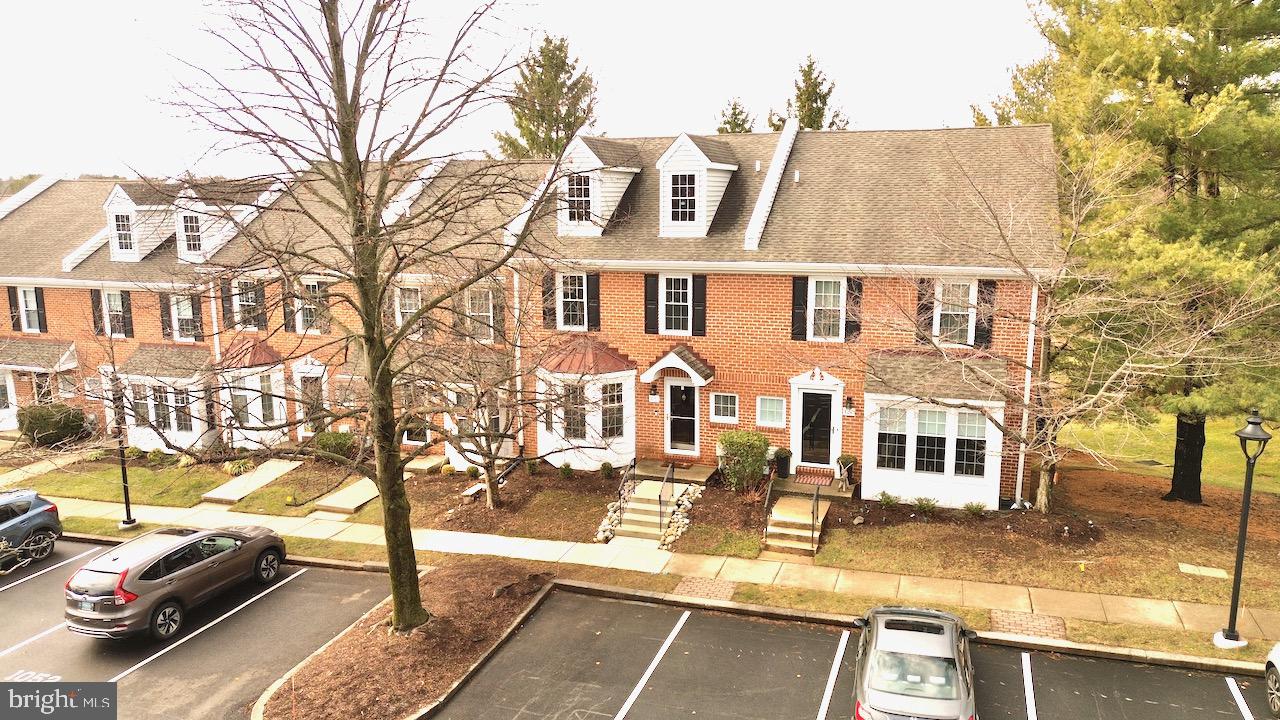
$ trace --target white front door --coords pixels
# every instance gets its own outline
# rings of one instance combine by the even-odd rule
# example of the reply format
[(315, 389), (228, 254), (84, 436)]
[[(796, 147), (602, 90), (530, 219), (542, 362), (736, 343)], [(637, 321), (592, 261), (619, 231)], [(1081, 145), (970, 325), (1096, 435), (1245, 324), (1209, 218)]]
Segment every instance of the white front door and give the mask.
[(17, 430), (17, 408), (12, 371), (5, 370), (0, 372), (0, 431)]

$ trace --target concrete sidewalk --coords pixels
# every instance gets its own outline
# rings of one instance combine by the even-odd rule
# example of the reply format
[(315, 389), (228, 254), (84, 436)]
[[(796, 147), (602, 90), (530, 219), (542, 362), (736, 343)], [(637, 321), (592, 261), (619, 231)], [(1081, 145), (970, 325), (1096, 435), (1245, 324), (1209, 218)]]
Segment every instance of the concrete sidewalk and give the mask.
[[(1228, 609), (1224, 606), (947, 579), (890, 574), (771, 560), (734, 558), (676, 553), (655, 548), (652, 542), (619, 537), (606, 544), (569, 542), (430, 529), (413, 529), (414, 549), (446, 553), (488, 555), (704, 578), (725, 583), (751, 583), (840, 593), (922, 605), (945, 605), (1027, 613), (1046, 616), (1212, 633), (1226, 625)], [(382, 526), (308, 517), (286, 517), (229, 511), (225, 505), (202, 503), (191, 508), (133, 505), (133, 514), (140, 522), (208, 527), (247, 524), (267, 526), (284, 536), (324, 539), (374, 545), (384, 545)], [(1238, 624), (1242, 636), (1280, 640), (1280, 611), (1241, 608)], [(119, 503), (51, 497), (63, 516), (121, 519), (124, 507)]]

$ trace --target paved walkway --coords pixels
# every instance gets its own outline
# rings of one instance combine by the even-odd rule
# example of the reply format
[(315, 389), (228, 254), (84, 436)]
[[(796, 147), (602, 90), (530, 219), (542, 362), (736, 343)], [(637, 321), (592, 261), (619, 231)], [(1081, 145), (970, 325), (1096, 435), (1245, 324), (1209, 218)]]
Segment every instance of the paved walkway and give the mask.
[(56, 455), (50, 458), (34, 462), (21, 467), (12, 469), (0, 475), (0, 489), (20, 484), (30, 478), (48, 473), (84, 459), (90, 451), (83, 451), (61, 455)]
[[(1210, 633), (1226, 626), (1227, 608), (1222, 606), (978, 582), (910, 576), (845, 569), (778, 560), (748, 559), (675, 553), (654, 548), (653, 542), (619, 537), (607, 544), (569, 542), (430, 529), (413, 529), (414, 549), (447, 553), (489, 555), (703, 578), (726, 583), (750, 583), (824, 591), (923, 605), (936, 604), (1018, 612), (1072, 619), (1150, 626)], [(140, 522), (208, 527), (248, 524), (270, 527), (284, 536), (325, 539), (383, 546), (383, 529), (377, 525), (308, 517), (285, 517), (229, 511), (225, 505), (203, 503), (191, 508), (133, 505), (133, 514)], [(1238, 627), (1244, 637), (1280, 640), (1280, 611), (1245, 608), (1240, 613)], [(124, 506), (117, 503), (53, 497), (63, 516), (121, 518)]]

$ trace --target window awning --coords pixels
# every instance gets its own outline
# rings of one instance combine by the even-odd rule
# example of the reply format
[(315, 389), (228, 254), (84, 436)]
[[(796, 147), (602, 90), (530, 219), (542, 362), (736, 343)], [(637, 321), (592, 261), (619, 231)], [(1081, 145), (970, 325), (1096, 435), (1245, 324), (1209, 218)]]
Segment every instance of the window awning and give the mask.
[(636, 369), (636, 363), (623, 353), (600, 340), (588, 337), (581, 337), (562, 344), (552, 349), (539, 360), (538, 364), (542, 369), (556, 374), (599, 375)]
[(644, 382), (653, 382), (662, 370), (673, 369), (681, 371), (688, 375), (696, 387), (703, 387), (714, 379), (714, 368), (702, 358), (687, 344), (682, 343), (676, 345), (652, 364), (639, 378)]
[(19, 338), (0, 339), (0, 369), (40, 372), (57, 372), (74, 368), (79, 364), (73, 342)]

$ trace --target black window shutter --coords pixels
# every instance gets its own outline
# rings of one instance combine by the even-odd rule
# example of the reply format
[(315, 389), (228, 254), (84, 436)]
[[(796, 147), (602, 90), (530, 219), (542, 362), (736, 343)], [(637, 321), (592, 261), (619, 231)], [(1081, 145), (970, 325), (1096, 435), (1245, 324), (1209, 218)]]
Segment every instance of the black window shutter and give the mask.
[(548, 271), (544, 273), (542, 284), (542, 313), (543, 327), (552, 329), (556, 327), (556, 273)]
[(281, 289), (284, 329), (288, 332), (296, 333), (297, 329), (295, 321), (295, 310), (293, 302), (293, 295), (290, 282), (287, 277), (281, 280)]
[(792, 276), (792, 283), (791, 339), (805, 341), (808, 337), (807, 318), (808, 276)]
[(706, 275), (692, 275), (692, 336), (706, 336)]
[(36, 298), (38, 322), (38, 328), (41, 333), (46, 333), (48, 330), (44, 299), (43, 287), (34, 287), (34, 293)]
[(861, 334), (861, 305), (863, 288), (861, 279), (849, 276), (846, 280), (844, 338), (846, 342), (853, 341)]
[[(495, 341), (502, 341), (505, 337), (505, 299), (504, 290), (501, 285), (496, 284), (491, 288), (493, 335)], [(484, 331), (482, 327), (481, 332)]]
[(933, 324), (935, 281), (930, 279), (917, 280), (917, 301), (915, 334), (917, 343), (927, 344), (931, 342)]
[(978, 281), (974, 346), (978, 348), (990, 348), (992, 343), (996, 289), (996, 280), (985, 279)]
[(229, 329), (234, 327), (235, 321), (232, 291), (232, 283), (228, 280), (222, 280), (220, 283), (221, 303), (224, 325)]
[(161, 325), (162, 336), (167, 339), (172, 338), (172, 322), (170, 297), (168, 293), (158, 293), (158, 302)]
[(644, 330), (646, 334), (658, 334), (658, 285), (659, 279), (657, 274), (644, 274), (644, 306), (645, 326)]
[(103, 314), (103, 300), (101, 291), (96, 289), (90, 289), (91, 308), (94, 334), (100, 336), (105, 334), (105, 328)]
[(255, 298), (256, 315), (255, 320), (255, 327), (259, 330), (267, 330), (267, 314), (266, 309), (265, 286), (265, 282), (256, 282), (253, 287)]
[[(131, 295), (130, 291), (121, 291), (122, 323), (122, 333), (126, 338), (130, 338), (134, 337), (134, 332), (131, 309)], [(165, 317), (169, 317), (166, 312)]]
[(18, 332), (22, 330), (20, 311), (17, 288), (8, 285), (7, 292), (12, 329)]
[(600, 277), (598, 273), (588, 273), (586, 277), (586, 297), (587, 319), (587, 329), (591, 331), (597, 331), (601, 329), (600, 306)]
[(188, 296), (192, 305), (193, 329), (193, 339), (197, 341), (203, 341), (204, 337), (203, 330), (203, 322), (202, 311), (203, 303), (200, 295), (197, 294)]

